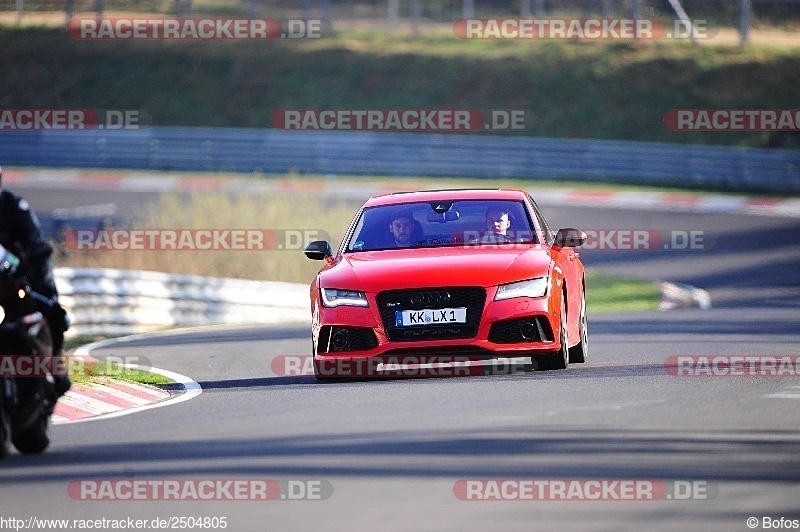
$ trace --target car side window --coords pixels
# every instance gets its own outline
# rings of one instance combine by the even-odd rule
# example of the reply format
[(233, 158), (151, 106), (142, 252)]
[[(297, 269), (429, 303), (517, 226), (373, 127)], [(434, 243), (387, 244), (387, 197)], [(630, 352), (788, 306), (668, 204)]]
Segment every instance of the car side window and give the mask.
[(350, 250), (352, 250), (352, 239), (354, 235), (358, 234), (362, 231), (364, 222), (364, 211), (362, 207), (356, 215), (347, 230), (342, 240), (339, 254), (348, 251), (345, 244), (350, 243)]
[(546, 220), (533, 199), (529, 195), (528, 197), (530, 202), (535, 216), (538, 224), (544, 234), (544, 237), (547, 244), (551, 244), (553, 241), (555, 235), (550, 228)]

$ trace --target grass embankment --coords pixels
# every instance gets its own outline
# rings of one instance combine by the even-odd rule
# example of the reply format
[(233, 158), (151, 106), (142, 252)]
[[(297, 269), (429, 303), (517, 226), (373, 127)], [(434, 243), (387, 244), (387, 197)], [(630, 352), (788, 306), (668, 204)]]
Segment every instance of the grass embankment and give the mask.
[[(195, 192), (187, 195), (172, 193), (162, 195), (158, 201), (144, 206), (139, 214), (130, 221), (129, 227), (139, 229), (212, 229), (227, 230), (242, 229), (269, 230), (280, 236), (280, 230), (291, 230), (296, 234), (305, 230), (316, 232), (320, 240), (327, 239), (336, 248), (355, 210), (351, 205), (336, 204), (313, 198), (300, 199), (270, 194), (231, 195), (211, 192)], [(232, 278), (310, 283), (320, 266), (319, 262), (308, 260), (303, 253), (303, 242), (289, 241), (284, 249), (248, 250), (92, 250), (65, 250), (61, 245), (57, 262), (59, 266), (113, 268)], [(270, 239), (265, 237), (265, 248)]]
[(319, 39), (254, 42), (208, 42), (74, 41), (62, 29), (1, 27), (0, 32), (0, 62), (5, 68), (0, 82), (0, 105), (4, 108), (45, 108), (138, 109), (150, 114), (155, 125), (270, 127), (270, 117), (277, 109), (421, 109), (444, 108), (525, 110), (528, 118), (524, 134), (537, 136), (728, 144), (759, 146), (799, 141), (758, 132), (693, 133), (671, 132), (662, 122), (665, 112), (673, 108), (794, 108), (800, 94), (800, 48), (753, 46), (745, 48), (670, 42), (467, 41), (456, 39), (451, 29), (428, 29), (416, 35), (367, 30), (347, 30)]

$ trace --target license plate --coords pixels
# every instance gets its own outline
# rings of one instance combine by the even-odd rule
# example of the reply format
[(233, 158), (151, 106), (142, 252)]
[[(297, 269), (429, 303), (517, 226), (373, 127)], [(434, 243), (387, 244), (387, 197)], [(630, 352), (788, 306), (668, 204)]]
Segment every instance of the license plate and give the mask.
[(466, 323), (466, 308), (446, 308), (444, 309), (432, 309), (414, 310), (396, 311), (396, 327), (400, 327), (420, 325), (429, 325), (459, 323)]

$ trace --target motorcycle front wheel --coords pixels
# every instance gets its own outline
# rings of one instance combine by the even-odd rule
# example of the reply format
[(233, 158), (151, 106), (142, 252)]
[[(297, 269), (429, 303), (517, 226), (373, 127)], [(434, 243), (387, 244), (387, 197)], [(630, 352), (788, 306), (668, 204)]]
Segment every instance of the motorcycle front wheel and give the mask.
[(43, 415), (39, 419), (26, 429), (13, 434), (12, 439), (13, 445), (23, 454), (38, 454), (43, 452), (49, 445), (49, 439), (47, 435), (48, 416)]
[(0, 459), (4, 458), (9, 454), (11, 443), (11, 426), (10, 415), (6, 408), (6, 403), (4, 397), (0, 396)]

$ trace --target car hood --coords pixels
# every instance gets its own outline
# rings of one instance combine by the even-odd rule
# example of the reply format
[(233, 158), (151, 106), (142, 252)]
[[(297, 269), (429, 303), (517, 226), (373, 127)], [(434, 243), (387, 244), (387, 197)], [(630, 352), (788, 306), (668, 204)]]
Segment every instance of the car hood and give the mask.
[(548, 248), (540, 245), (521, 247), (500, 246), (475, 249), (454, 248), (402, 249), (353, 253), (346, 254), (337, 262), (320, 273), (321, 286), (328, 288), (354, 289), (373, 293), (388, 289), (399, 289), (419, 287), (468, 286), (491, 286), (548, 275), (552, 259)]

